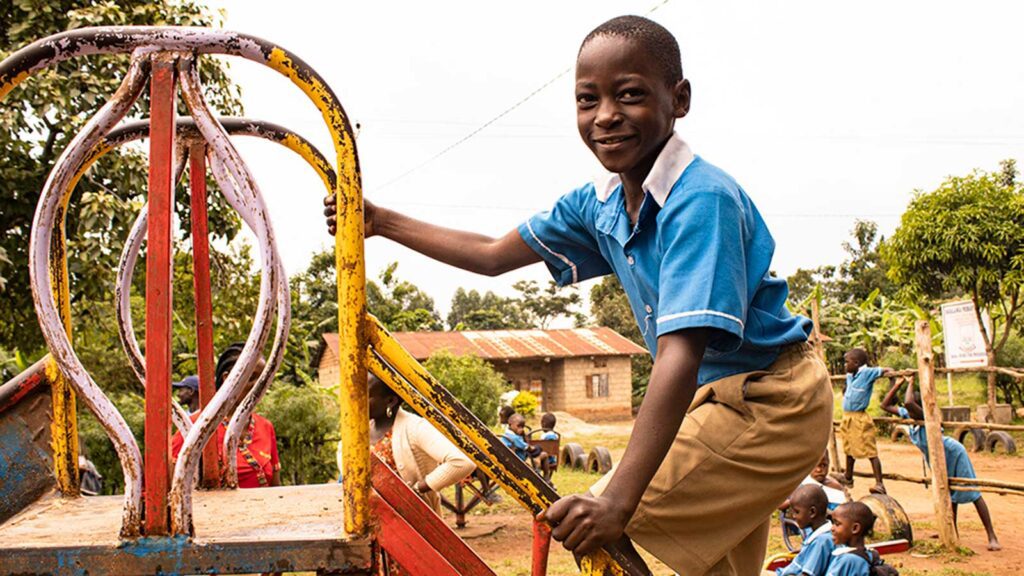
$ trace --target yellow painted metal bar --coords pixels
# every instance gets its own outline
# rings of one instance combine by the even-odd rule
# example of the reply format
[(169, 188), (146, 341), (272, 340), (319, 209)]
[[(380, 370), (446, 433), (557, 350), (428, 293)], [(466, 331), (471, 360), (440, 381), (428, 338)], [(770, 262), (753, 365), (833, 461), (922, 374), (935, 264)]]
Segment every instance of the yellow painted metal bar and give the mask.
[(365, 535), (369, 527), (370, 462), (369, 453), (369, 418), (365, 352), (367, 344), (364, 320), (366, 312), (363, 204), (360, 175), (354, 140), (341, 107), (335, 105), (331, 91), (317, 76), (302, 72), (284, 50), (274, 47), (266, 59), (268, 66), (286, 76), (305, 93), (320, 111), (331, 133), (337, 157), (335, 193), (338, 225), (335, 241), (335, 256), (337, 272), (339, 331), (339, 388), (341, 412), (340, 433), (343, 448), (342, 463), (342, 480), (344, 496), (344, 527), (347, 534)]
[[(450, 395), (438, 381), (390, 335), (384, 326), (373, 315), (367, 315), (367, 333), (370, 343), (366, 356), (368, 368), (391, 388), (416, 412), (427, 420), (467, 455), (479, 468), (533, 514), (546, 510), (552, 501), (524, 476), (514, 473), (501, 460), (511, 454), (506, 451), (498, 452), (486, 437), (490, 433), (479, 420), (466, 418), (466, 409), (452, 400)], [(617, 576), (624, 575), (625, 571), (606, 551), (600, 550), (582, 559), (582, 573), (590, 575)]]

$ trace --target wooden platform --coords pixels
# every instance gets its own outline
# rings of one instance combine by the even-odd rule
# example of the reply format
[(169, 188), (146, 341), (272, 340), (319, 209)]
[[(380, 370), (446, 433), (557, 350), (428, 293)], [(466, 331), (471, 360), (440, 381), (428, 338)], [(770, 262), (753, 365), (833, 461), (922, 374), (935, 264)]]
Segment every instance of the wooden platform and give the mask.
[(342, 491), (339, 484), (318, 485), (194, 493), (195, 538), (148, 538), (122, 542), (118, 537), (123, 499), (119, 496), (85, 497), (67, 500), (50, 493), (0, 526), (0, 574), (151, 574), (252, 573), (282, 571), (319, 571), (339, 573), (366, 573), (371, 563), (370, 539), (343, 536)]

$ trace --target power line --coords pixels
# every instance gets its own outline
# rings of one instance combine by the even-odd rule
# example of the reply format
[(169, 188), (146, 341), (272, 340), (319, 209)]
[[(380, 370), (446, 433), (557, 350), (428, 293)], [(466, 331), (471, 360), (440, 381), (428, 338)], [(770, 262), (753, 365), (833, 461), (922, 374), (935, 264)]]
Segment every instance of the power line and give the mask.
[[(564, 76), (573, 69), (575, 65), (570, 65), (534, 90), (492, 118), (453, 143), (447, 146), (424, 161), (403, 172), (396, 177), (382, 184), (377, 190), (382, 190), (430, 164), (475, 136), (528, 101)], [(644, 15), (649, 15), (667, 4), (671, 0), (663, 0), (649, 9)]]

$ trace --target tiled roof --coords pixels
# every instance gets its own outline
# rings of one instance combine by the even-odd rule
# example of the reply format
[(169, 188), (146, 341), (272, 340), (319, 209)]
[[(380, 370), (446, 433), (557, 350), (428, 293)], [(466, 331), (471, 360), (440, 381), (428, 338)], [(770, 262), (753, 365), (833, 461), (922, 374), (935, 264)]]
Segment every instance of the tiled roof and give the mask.
[[(436, 351), (447, 350), (456, 355), (473, 354), (485, 359), (561, 358), (583, 356), (613, 356), (647, 354), (647, 350), (606, 327), (548, 330), (507, 330), (440, 332), (397, 332), (393, 334), (397, 341), (417, 360), (424, 360)], [(327, 345), (337, 354), (338, 340), (337, 334), (329, 333), (323, 336)]]

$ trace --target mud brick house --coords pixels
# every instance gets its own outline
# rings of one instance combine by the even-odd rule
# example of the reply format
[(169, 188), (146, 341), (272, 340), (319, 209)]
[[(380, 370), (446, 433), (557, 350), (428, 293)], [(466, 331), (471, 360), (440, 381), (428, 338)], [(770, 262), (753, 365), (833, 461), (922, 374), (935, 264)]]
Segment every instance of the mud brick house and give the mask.
[[(398, 332), (393, 335), (417, 360), (424, 361), (437, 351), (446, 350), (455, 355), (473, 354), (489, 362), (516, 390), (529, 390), (539, 398), (542, 411), (565, 411), (582, 418), (604, 418), (627, 417), (631, 415), (631, 357), (648, 352), (608, 327), (548, 330), (508, 330), (441, 332)], [(327, 385), (335, 383), (338, 377), (338, 334), (325, 334), (318, 361), (320, 381)]]

